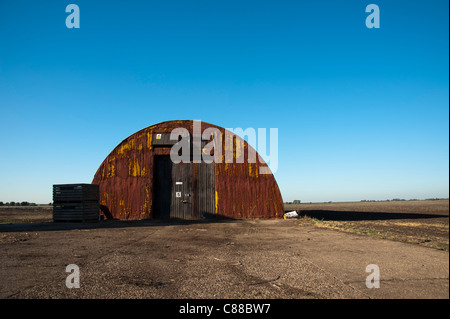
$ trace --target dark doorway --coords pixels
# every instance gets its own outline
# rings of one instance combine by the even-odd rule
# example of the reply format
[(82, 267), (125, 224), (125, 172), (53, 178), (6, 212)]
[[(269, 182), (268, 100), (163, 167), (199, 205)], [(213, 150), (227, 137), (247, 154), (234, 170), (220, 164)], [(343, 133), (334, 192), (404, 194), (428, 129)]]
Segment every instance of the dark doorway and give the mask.
[(153, 198), (154, 216), (155, 218), (166, 219), (170, 218), (171, 204), (172, 184), (172, 168), (173, 164), (169, 156), (154, 156), (154, 179), (153, 183), (154, 187), (154, 200)]

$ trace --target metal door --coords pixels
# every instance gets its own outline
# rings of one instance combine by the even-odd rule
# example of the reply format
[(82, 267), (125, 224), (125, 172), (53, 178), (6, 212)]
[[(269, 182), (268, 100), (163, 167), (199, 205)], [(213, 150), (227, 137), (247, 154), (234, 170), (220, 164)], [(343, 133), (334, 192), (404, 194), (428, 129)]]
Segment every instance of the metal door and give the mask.
[(198, 204), (198, 217), (203, 218), (215, 218), (215, 176), (214, 163), (207, 163), (203, 162), (196, 165), (197, 166)]
[(215, 217), (215, 176), (213, 163), (208, 164), (203, 162), (195, 164), (191, 163), (183, 163), (175, 164), (171, 161), (170, 156), (165, 156), (157, 155), (154, 159), (154, 197), (153, 202), (154, 206), (154, 218), (159, 218), (164, 219), (168, 218), (189, 219), (210, 218)]
[(195, 218), (194, 213), (194, 209), (193, 178), (193, 163), (180, 163), (178, 164), (172, 164), (172, 181), (173, 185), (172, 192), (171, 211), (170, 216), (172, 218), (187, 219), (191, 219)]

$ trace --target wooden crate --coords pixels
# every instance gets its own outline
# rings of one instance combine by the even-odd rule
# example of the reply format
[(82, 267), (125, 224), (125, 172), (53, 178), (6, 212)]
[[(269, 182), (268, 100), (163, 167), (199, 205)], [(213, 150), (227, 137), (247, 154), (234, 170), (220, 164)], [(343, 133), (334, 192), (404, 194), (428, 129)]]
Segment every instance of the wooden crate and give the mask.
[(99, 201), (99, 186), (91, 184), (61, 184), (57, 185), (53, 185), (53, 221), (79, 221), (83, 222), (98, 221), (100, 208)]
[(60, 184), (58, 185), (53, 185), (53, 201), (58, 203), (65, 202), (71, 202), (94, 201), (99, 201), (99, 186), (92, 184)]

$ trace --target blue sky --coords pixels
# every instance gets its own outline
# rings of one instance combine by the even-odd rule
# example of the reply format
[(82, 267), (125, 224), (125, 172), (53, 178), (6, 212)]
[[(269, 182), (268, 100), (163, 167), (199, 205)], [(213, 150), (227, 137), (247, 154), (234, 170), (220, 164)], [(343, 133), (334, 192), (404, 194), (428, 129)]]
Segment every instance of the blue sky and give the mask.
[[(0, 1), (0, 201), (25, 201), (47, 203), (52, 200), (52, 184), (91, 182), (98, 167), (111, 150), (125, 138), (137, 131), (153, 124), (172, 119), (196, 119), (228, 128), (278, 128), (278, 169), (275, 175), (285, 201), (346, 201), (372, 199), (448, 197), (449, 191), (449, 82), (448, 1), (439, 0), (425, 1), (249, 1), (220, 0), (212, 1), (8, 1)], [(365, 7), (372, 2), (380, 7), (380, 29), (367, 29)], [(65, 8), (72, 2), (80, 7), (80, 29), (67, 29)]]

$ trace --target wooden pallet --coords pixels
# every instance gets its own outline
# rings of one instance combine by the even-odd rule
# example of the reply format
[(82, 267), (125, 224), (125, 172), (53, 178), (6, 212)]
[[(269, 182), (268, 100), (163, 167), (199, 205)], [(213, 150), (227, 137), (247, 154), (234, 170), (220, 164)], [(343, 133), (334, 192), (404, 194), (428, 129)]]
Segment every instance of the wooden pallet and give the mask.
[(98, 201), (99, 197), (99, 186), (92, 184), (62, 184), (58, 185), (53, 185), (53, 202), (63, 202), (86, 201)]
[(83, 222), (98, 221), (100, 208), (99, 201), (99, 189), (98, 185), (88, 184), (62, 184), (58, 185), (53, 185), (53, 221)]

